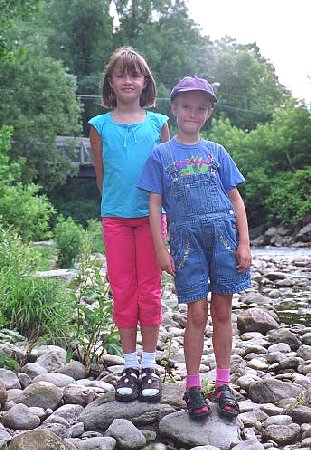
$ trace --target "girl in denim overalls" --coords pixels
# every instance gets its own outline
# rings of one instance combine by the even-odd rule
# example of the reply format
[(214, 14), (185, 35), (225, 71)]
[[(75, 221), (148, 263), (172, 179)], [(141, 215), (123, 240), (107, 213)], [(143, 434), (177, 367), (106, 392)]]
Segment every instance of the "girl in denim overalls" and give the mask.
[[(249, 245), (249, 235), (244, 203), (236, 187), (244, 178), (227, 152), (221, 145), (200, 139), (199, 132), (214, 111), (214, 104), (217, 100), (212, 87), (206, 80), (196, 77), (184, 77), (171, 91), (172, 111), (177, 118), (178, 132), (170, 141), (155, 148), (146, 163), (138, 187), (151, 193), (150, 200), (150, 218), (153, 238), (160, 267), (174, 277), (179, 303), (188, 304), (187, 323), (184, 338), (184, 349), (187, 372), (185, 400), (189, 414), (194, 419), (208, 416), (211, 411), (201, 392), (201, 383), (199, 371), (204, 342), (204, 335), (208, 317), (208, 292), (211, 292), (210, 310), (213, 323), (213, 336), (212, 340), (216, 362), (216, 384), (215, 395), (219, 412), (226, 416), (236, 416), (239, 412), (237, 401), (229, 387), (230, 375), (230, 363), (232, 348), (232, 327), (231, 318), (233, 294), (251, 287), (250, 274), (251, 257)], [(161, 206), (167, 211), (170, 239), (170, 253), (161, 234)]]

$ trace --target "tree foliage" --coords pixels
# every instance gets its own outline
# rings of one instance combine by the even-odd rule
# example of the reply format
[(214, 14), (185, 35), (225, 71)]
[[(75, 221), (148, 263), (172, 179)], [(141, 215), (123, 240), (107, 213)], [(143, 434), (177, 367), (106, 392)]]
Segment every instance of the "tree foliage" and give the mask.
[(34, 46), (26, 49), (19, 49), (15, 51), (16, 57), (12, 60), (4, 60), (1, 65), (0, 84), (4, 87), (1, 92), (0, 123), (12, 125), (14, 129), (13, 139), (14, 145), (10, 156), (16, 160), (21, 154), (27, 158), (27, 164), (23, 168), (23, 181), (28, 182), (34, 180), (43, 183), (47, 188), (65, 181), (67, 174), (75, 170), (69, 158), (60, 152), (56, 145), (56, 135), (78, 135), (81, 130), (79, 123), (81, 110), (78, 102), (75, 97), (76, 85), (74, 76), (66, 73), (61, 63), (41, 54)]
[(231, 123), (245, 130), (251, 130), (259, 123), (264, 123), (271, 120), (272, 114), (275, 108), (281, 105), (289, 95), (285, 88), (280, 84), (277, 77), (273, 66), (261, 55), (256, 43), (244, 45), (238, 44), (235, 39), (227, 37), (210, 45), (208, 49), (209, 70), (207, 74), (211, 79), (216, 80), (219, 84), (218, 92), (219, 102), (217, 109), (218, 112), (224, 112), (230, 119)]
[[(241, 187), (253, 226), (266, 218), (270, 220), (301, 221), (308, 208), (302, 194), (307, 182), (311, 156), (310, 112), (304, 104), (296, 101), (279, 81), (272, 64), (262, 56), (256, 43), (238, 44), (235, 39), (227, 36), (215, 41), (203, 35), (197, 23), (190, 19), (185, 0), (90, 0), (86, 2), (82, 0), (35, 0), (2, 2), (3, 6), (3, 30), (0, 51), (6, 55), (1, 62), (0, 81), (2, 85), (0, 115), (0, 123), (14, 125), (14, 145), (9, 156), (17, 161), (21, 154), (27, 158), (27, 164), (22, 165), (22, 180), (41, 182), (48, 191), (54, 186), (60, 186), (73, 171), (69, 158), (61, 154), (55, 143), (56, 135), (75, 135), (81, 132), (81, 108), (76, 96), (82, 99), (84, 107), (82, 117), (83, 133), (88, 136), (88, 118), (101, 112), (99, 97), (102, 73), (113, 50), (121, 46), (132, 46), (144, 55), (157, 81), (159, 101), (157, 107), (158, 112), (170, 114), (169, 95), (171, 88), (181, 76), (194, 74), (209, 78), (217, 90), (218, 102), (212, 123), (207, 125), (208, 137), (221, 143), (228, 149), (248, 181)], [(272, 205), (277, 199), (283, 198), (282, 206), (276, 215)], [(294, 187), (296, 192), (292, 202), (285, 200)], [(298, 214), (293, 214), (294, 204)], [(301, 199), (301, 208), (296, 207)]]
[(11, 30), (14, 23), (15, 22), (20, 19), (27, 20), (35, 13), (39, 0), (0, 0), (0, 27), (1, 31), (0, 36), (0, 59), (10, 59), (14, 58), (14, 52), (15, 48), (18, 43), (15, 39), (12, 39)]
[(0, 225), (8, 229), (12, 227), (24, 242), (43, 239), (50, 236), (49, 231), (49, 222), (51, 217), (55, 212), (53, 207), (46, 196), (40, 193), (40, 187), (34, 183), (24, 184), (20, 182), (22, 168), (25, 163), (25, 159), (19, 159), (19, 161), (11, 164), (9, 160), (10, 143), (10, 139), (12, 131), (12, 127), (4, 127), (0, 129)]
[(284, 220), (289, 225), (301, 224), (311, 211), (310, 193), (311, 139), (311, 114), (304, 105), (298, 105), (292, 100), (285, 107), (277, 109), (273, 114), (271, 122), (263, 124), (258, 124), (254, 130), (247, 132), (231, 125), (230, 120), (222, 118), (214, 122), (212, 130), (209, 134), (209, 139), (222, 143), (227, 149), (246, 178), (246, 183), (242, 188), (246, 201), (247, 208), (252, 226), (268, 219), (271, 224), (274, 218), (276, 222)]

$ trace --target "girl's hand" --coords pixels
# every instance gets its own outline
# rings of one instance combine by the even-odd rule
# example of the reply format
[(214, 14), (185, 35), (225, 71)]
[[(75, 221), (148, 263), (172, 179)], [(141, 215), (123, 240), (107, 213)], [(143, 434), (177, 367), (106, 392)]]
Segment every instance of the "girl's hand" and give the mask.
[(165, 271), (169, 274), (174, 277), (175, 275), (175, 267), (173, 259), (170, 254), (168, 250), (165, 248), (158, 252), (157, 257), (158, 263), (161, 269)]
[(252, 258), (249, 245), (247, 244), (242, 244), (240, 243), (237, 249), (236, 254), (237, 262), (238, 260), (237, 270), (239, 273), (244, 271), (248, 269), (251, 265), (252, 262)]

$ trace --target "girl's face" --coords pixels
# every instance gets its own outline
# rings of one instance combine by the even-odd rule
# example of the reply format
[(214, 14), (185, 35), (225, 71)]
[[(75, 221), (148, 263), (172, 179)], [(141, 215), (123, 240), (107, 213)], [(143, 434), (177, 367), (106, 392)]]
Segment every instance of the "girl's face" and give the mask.
[(148, 80), (144, 77), (140, 71), (134, 69), (130, 71), (124, 68), (121, 63), (116, 63), (113, 69), (111, 78), (109, 78), (109, 83), (115, 94), (118, 103), (130, 103), (139, 100), (143, 90)]
[(204, 92), (198, 91), (181, 92), (171, 106), (172, 112), (176, 117), (178, 126), (178, 134), (180, 135), (197, 137), (201, 129), (213, 112), (213, 108), (210, 103), (208, 96)]

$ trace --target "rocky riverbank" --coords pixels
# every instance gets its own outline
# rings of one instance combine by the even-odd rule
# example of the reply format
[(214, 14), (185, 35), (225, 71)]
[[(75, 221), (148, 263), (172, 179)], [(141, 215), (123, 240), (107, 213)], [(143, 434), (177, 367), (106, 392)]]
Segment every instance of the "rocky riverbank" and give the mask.
[[(186, 371), (183, 355), (182, 344), (185, 322), (185, 308), (179, 308), (171, 279), (165, 283), (163, 295), (163, 321), (158, 349), (158, 361), (170, 360), (166, 367), (159, 365), (159, 369), (166, 378), (161, 402), (153, 404), (136, 401), (126, 404), (115, 402), (113, 385), (124, 367), (122, 358), (107, 354), (92, 376), (88, 376), (84, 366), (75, 360), (67, 364), (65, 350), (56, 346), (38, 346), (33, 349), (31, 356), (18, 373), (0, 368), (0, 449), (20, 450), (98, 450), (156, 448), (160, 450), (199, 447), (203, 450), (261, 450), (265, 449), (306, 450), (311, 448), (311, 313), (310, 309), (311, 289), (311, 252), (296, 256), (290, 253), (268, 256), (262, 251), (254, 254), (253, 273), (254, 288), (245, 293), (234, 296), (232, 319), (235, 333), (232, 361), (232, 386), (239, 400), (241, 412), (235, 421), (219, 419), (214, 402), (212, 415), (203, 422), (198, 423), (189, 419), (182, 399)], [(215, 363), (211, 345), (212, 323), (208, 324), (201, 368), (204, 390), (213, 403), (212, 390), (215, 374)], [(0, 344), (0, 350), (8, 355), (26, 357), (26, 349), (20, 344)]]

